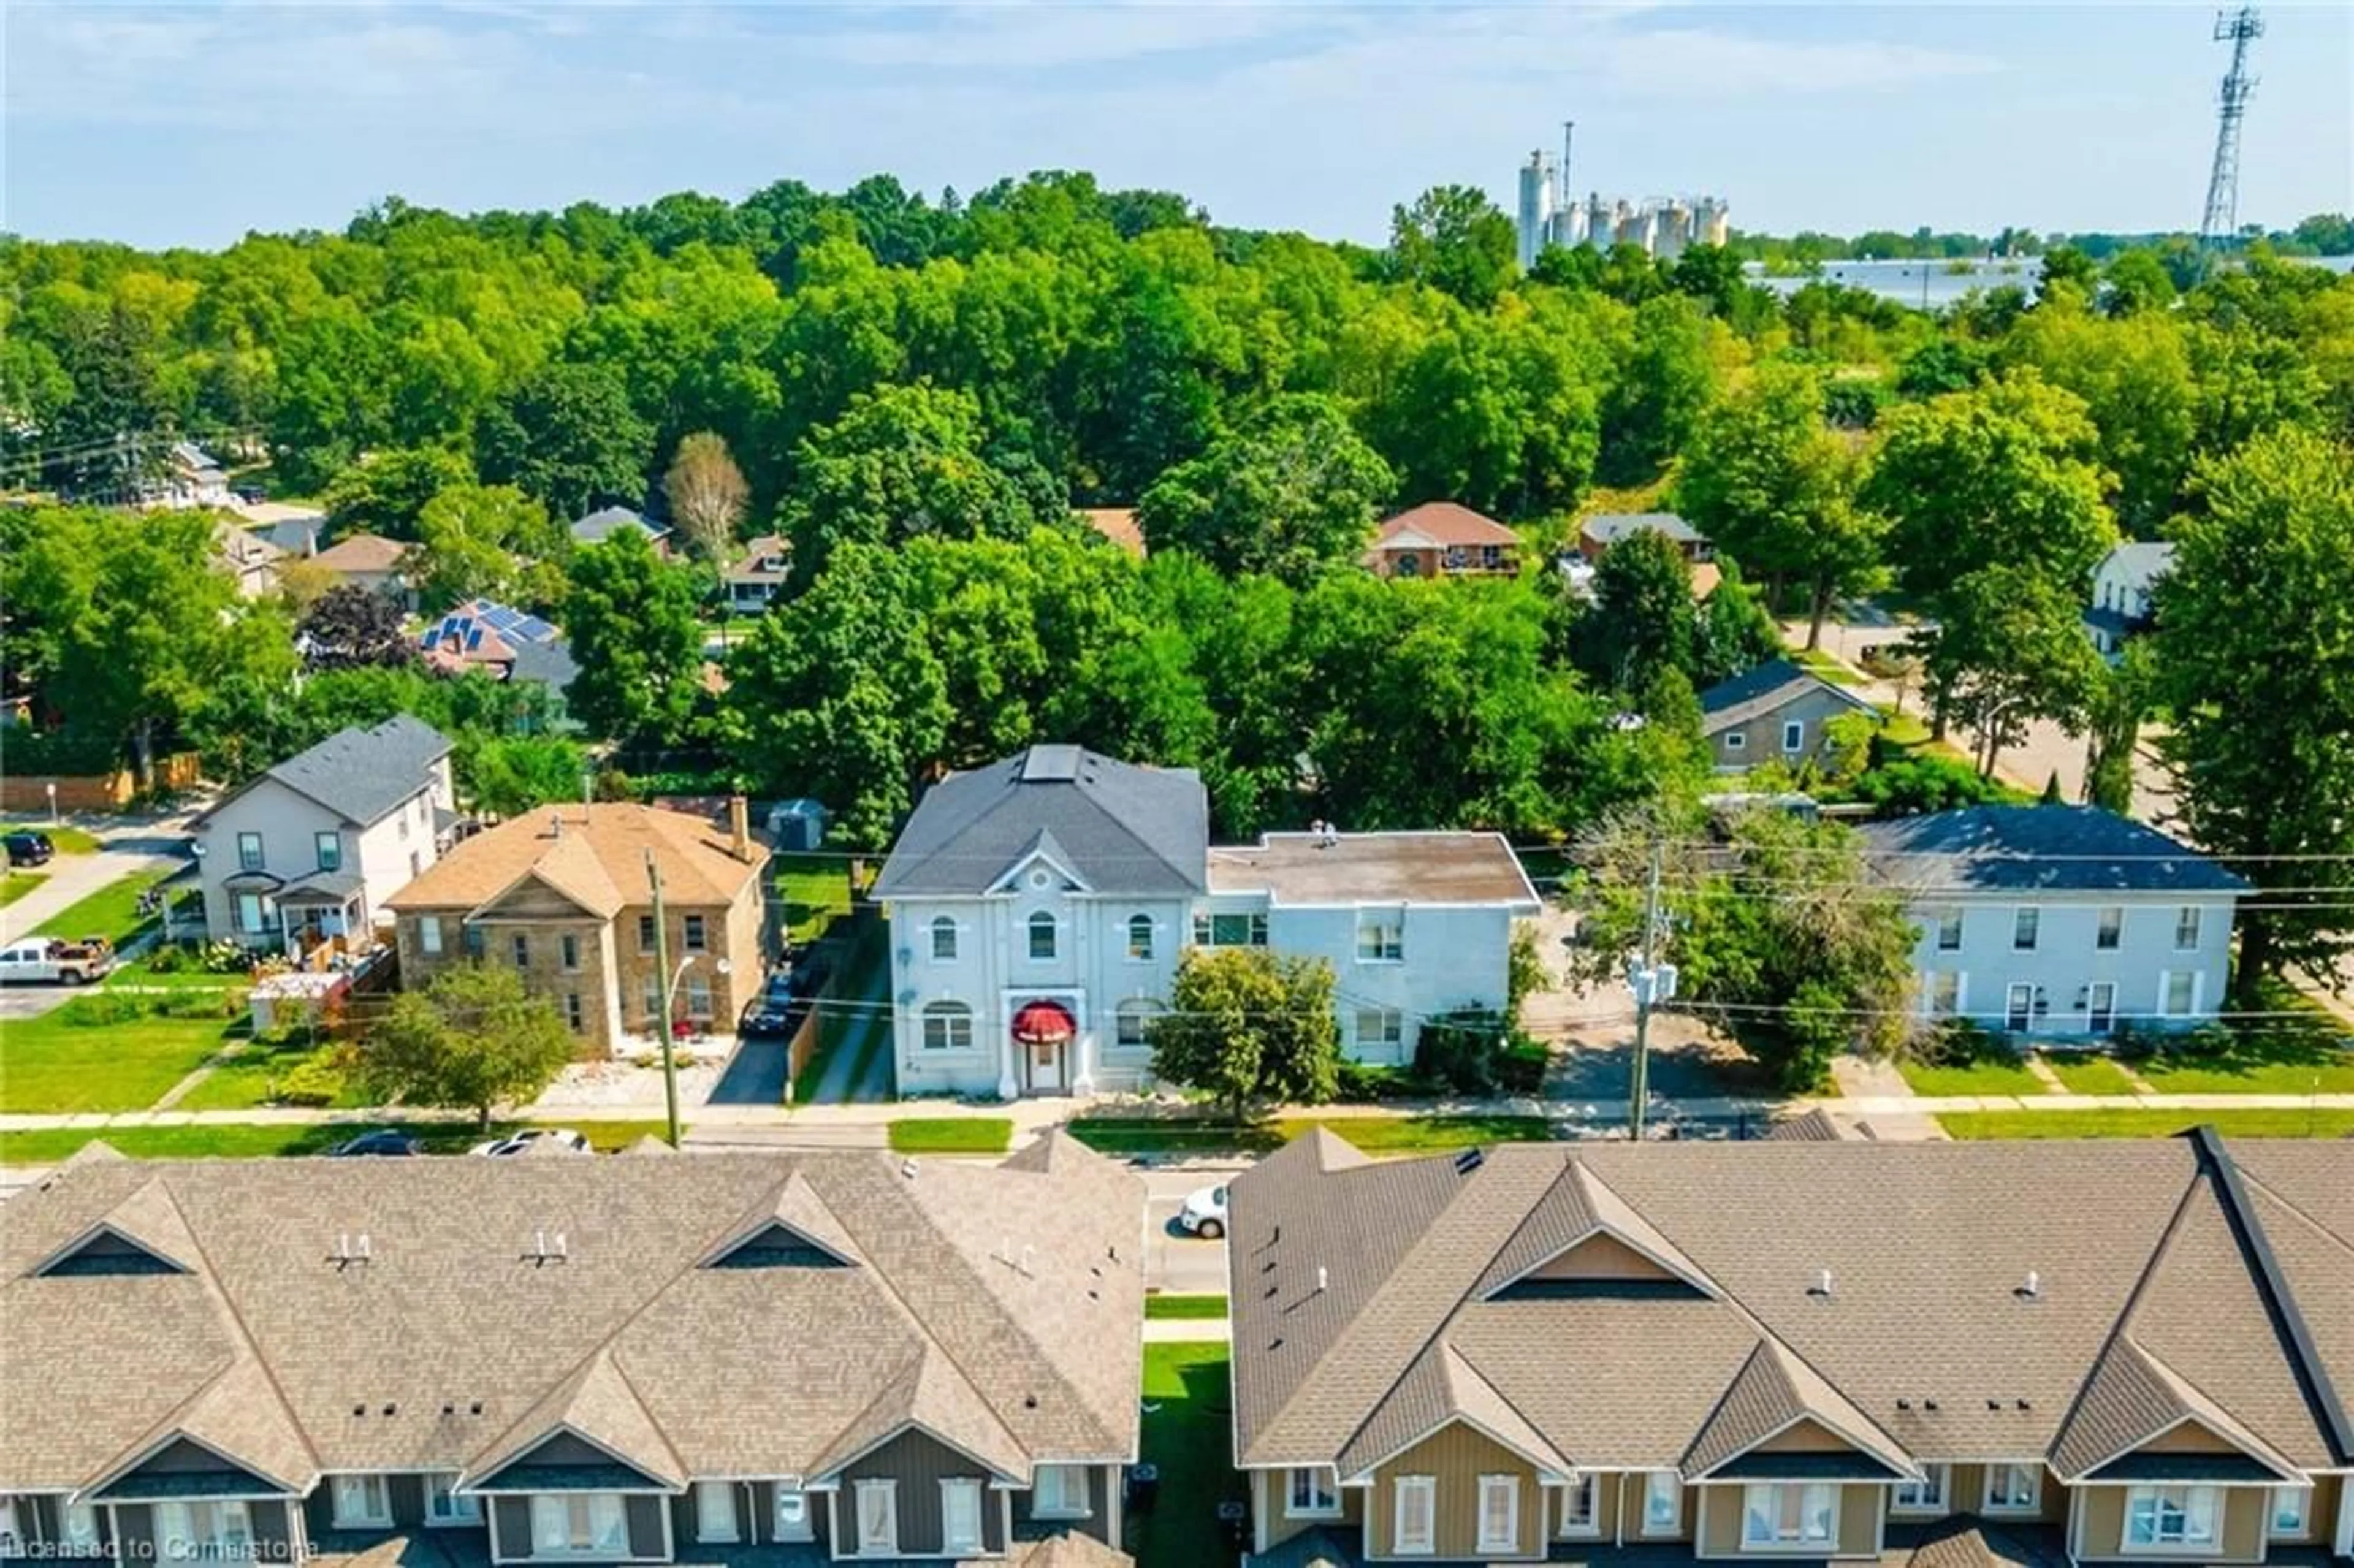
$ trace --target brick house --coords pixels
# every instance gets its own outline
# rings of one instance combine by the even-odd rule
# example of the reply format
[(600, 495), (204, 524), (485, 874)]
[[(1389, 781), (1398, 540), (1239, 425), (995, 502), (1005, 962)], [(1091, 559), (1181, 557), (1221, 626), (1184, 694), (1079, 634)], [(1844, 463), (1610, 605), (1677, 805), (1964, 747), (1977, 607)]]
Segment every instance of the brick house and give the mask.
[(1522, 540), (1511, 528), (1454, 503), (1436, 502), (1415, 506), (1383, 522), (1363, 562), (1381, 576), (1394, 577), (1432, 577), (1445, 576), (1512, 576), (1520, 567)]
[(464, 842), (392, 900), (404, 985), (420, 986), (448, 964), (473, 959), (516, 966), (531, 991), (552, 999), (589, 1056), (655, 1035), (662, 1003), (648, 861), (661, 870), (670, 958), (679, 975), (673, 1015), (704, 1027), (728, 1026), (762, 983), (760, 874), (768, 852), (748, 834), (745, 802), (737, 798), (726, 828), (700, 816), (630, 802), (542, 807)]

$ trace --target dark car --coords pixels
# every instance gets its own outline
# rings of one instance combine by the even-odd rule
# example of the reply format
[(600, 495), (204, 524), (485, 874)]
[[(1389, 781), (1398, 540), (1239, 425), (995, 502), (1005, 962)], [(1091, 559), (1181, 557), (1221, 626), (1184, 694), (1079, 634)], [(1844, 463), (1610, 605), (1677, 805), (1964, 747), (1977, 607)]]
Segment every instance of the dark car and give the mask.
[(748, 1003), (739, 1020), (737, 1033), (740, 1037), (758, 1039), (787, 1036), (793, 1033), (800, 1022), (801, 1011), (786, 1001), (764, 995)]
[(361, 1157), (401, 1157), (415, 1156), (422, 1153), (422, 1146), (418, 1139), (393, 1128), (378, 1128), (361, 1133), (335, 1146), (328, 1151), (330, 1157), (340, 1158)]
[(11, 865), (41, 865), (51, 860), (55, 853), (53, 842), (47, 834), (34, 832), (20, 832), (5, 834), (5, 842), (7, 863)]

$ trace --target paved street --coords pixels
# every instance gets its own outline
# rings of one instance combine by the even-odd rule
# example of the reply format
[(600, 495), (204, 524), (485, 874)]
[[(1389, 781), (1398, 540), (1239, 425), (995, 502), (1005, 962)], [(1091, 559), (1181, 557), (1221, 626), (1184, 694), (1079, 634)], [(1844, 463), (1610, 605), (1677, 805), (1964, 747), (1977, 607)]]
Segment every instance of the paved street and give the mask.
[(1196, 1239), (1178, 1228), (1173, 1220), (1186, 1195), (1200, 1187), (1222, 1181), (1232, 1170), (1163, 1170), (1144, 1171), (1148, 1191), (1146, 1277), (1147, 1288), (1171, 1294), (1225, 1294), (1227, 1287), (1224, 1242)]
[[(8, 941), (37, 927), (78, 901), (121, 878), (149, 870), (186, 864), (185, 819), (174, 819), (116, 830), (106, 834), (104, 848), (91, 854), (58, 854), (39, 870), (47, 879), (25, 896), (0, 909), (0, 941)], [(40, 824), (24, 824), (37, 831)]]

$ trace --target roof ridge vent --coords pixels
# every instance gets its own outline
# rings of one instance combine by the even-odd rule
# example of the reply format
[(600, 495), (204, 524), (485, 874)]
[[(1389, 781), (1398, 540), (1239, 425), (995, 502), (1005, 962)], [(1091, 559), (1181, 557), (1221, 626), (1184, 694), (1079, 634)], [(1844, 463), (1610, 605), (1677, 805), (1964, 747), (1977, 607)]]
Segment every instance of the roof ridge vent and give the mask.
[(1808, 1296), (1826, 1299), (1830, 1298), (1835, 1295), (1833, 1271), (1828, 1267), (1818, 1269), (1814, 1281), (1808, 1290)]
[(2039, 1271), (2031, 1268), (2026, 1274), (2022, 1282), (2014, 1291), (2014, 1295), (2022, 1300), (2036, 1300), (2041, 1298), (2041, 1283)]

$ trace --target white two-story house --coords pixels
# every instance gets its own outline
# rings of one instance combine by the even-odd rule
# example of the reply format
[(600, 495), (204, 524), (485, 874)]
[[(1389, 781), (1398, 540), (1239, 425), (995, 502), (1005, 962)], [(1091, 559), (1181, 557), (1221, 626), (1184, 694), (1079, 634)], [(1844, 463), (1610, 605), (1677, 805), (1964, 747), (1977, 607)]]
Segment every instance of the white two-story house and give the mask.
[(1931, 1018), (1957, 1017), (2013, 1035), (2095, 1041), (2128, 1023), (2137, 1030), (2185, 1028), (2213, 1017), (2226, 995), (2236, 901), (2251, 890), (2244, 880), (2211, 859), (2147, 826), (2095, 807), (1985, 806), (1863, 825), (1861, 830), (1875, 874), (1905, 890), (1920, 934), (1914, 955), (1919, 1008)]
[(193, 823), (209, 935), (256, 949), (308, 952), (323, 941), (340, 939), (347, 950), (369, 948), (386, 900), (439, 858), (440, 840), (454, 809), (448, 739), (412, 715), (400, 715), (370, 728), (350, 727), (272, 767), (228, 796)]
[(2121, 655), (2127, 640), (2149, 629), (2154, 618), (2154, 590), (2158, 580), (2171, 567), (2175, 547), (2167, 542), (2125, 542), (2112, 548), (2095, 568), (2084, 620), (2097, 651), (2113, 662)]
[(1407, 1062), (1422, 1020), (1458, 1009), (1505, 1007), (1511, 919), (1536, 912), (1537, 899), (1508, 847), (1496, 835), (1473, 833), (1282, 834), (1233, 849), (1209, 845), (1207, 797), (1195, 772), (1136, 767), (1071, 746), (1042, 746), (937, 783), (911, 815), (875, 888), (891, 917), (896, 1072), (900, 1093), (1017, 1096), (1137, 1088), (1150, 1077), (1150, 1021), (1166, 1008), (1182, 954), (1191, 946), (1258, 946), (1332, 964), (1344, 1051), (1360, 1060)]

